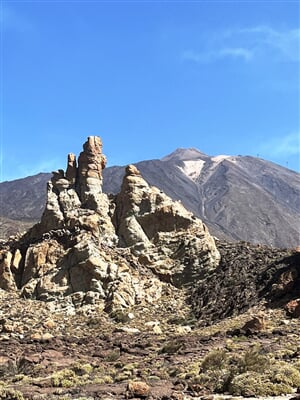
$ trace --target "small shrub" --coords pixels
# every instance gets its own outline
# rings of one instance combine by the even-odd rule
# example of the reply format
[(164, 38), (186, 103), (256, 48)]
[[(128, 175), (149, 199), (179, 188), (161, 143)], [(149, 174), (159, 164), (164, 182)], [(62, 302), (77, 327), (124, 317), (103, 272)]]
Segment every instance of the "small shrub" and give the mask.
[(69, 388), (79, 384), (81, 382), (80, 381), (73, 370), (68, 369), (64, 369), (52, 375), (52, 385), (55, 387), (62, 387)]
[(205, 372), (205, 371), (212, 370), (219, 370), (223, 369), (226, 365), (228, 361), (228, 356), (227, 354), (224, 350), (220, 349), (216, 349), (218, 350), (214, 350), (207, 354), (202, 362), (201, 366), (201, 370)]
[(109, 314), (112, 319), (116, 322), (119, 323), (126, 323), (130, 321), (130, 319), (128, 313), (124, 312), (123, 310), (117, 309), (118, 310), (114, 310)]
[(110, 351), (107, 355), (106, 354), (105, 360), (109, 362), (114, 362), (118, 360), (120, 356), (120, 350), (118, 349)]
[(93, 382), (93, 383), (101, 385), (104, 384), (110, 384), (114, 383), (114, 381), (112, 377), (108, 375), (106, 376), (100, 377), (96, 377)]
[(137, 363), (133, 363), (125, 364), (122, 369), (124, 371), (129, 371), (133, 370), (137, 368), (139, 364), (136, 362)]
[(292, 388), (284, 383), (274, 383), (269, 380), (268, 377), (257, 372), (253, 371), (249, 371), (238, 375), (233, 378), (229, 386), (229, 393), (232, 395), (238, 395), (247, 397), (252, 396), (275, 396), (285, 394), (292, 393)]
[(213, 392), (222, 393), (226, 391), (227, 391), (228, 382), (230, 378), (230, 372), (225, 370), (211, 370), (207, 373), (201, 373), (196, 377), (193, 378), (191, 382), (193, 384), (199, 384), (209, 390)]
[(114, 378), (115, 382), (119, 382), (127, 380), (131, 378), (132, 378), (132, 374), (131, 371), (125, 371), (121, 373), (116, 375), (115, 380)]
[(176, 316), (169, 319), (167, 321), (168, 324), (175, 325), (185, 326), (190, 325), (195, 325), (195, 324), (197, 321), (194, 315), (190, 315), (186, 316)]
[(293, 367), (296, 368), (300, 373), (300, 360), (298, 362), (297, 360), (294, 364), (293, 362)]
[(275, 383), (283, 383), (288, 385), (292, 387), (300, 387), (300, 372), (294, 367), (286, 363), (282, 362), (278, 362), (271, 368), (270, 375), (270, 379)]
[(238, 362), (238, 368), (241, 373), (243, 373), (248, 371), (263, 372), (270, 366), (270, 362), (269, 358), (265, 355), (260, 354), (260, 348), (256, 346), (246, 351), (244, 355), (240, 359)]
[(79, 362), (78, 362), (72, 366), (72, 370), (74, 371), (76, 375), (81, 376), (89, 374), (91, 374), (93, 370), (93, 367), (89, 364), (82, 364)]
[(0, 399), (3, 400), (24, 400), (22, 393), (16, 390), (8, 388), (0, 387)]
[(178, 351), (185, 345), (181, 342), (170, 341), (163, 346), (159, 352), (161, 354), (166, 354), (164, 353), (170, 354), (174, 354), (178, 352)]

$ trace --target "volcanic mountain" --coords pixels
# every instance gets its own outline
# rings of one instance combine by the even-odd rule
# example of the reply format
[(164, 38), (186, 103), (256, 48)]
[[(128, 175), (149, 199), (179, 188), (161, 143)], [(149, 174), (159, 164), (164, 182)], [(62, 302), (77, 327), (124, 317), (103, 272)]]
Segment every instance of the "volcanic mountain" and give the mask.
[[(195, 149), (178, 149), (162, 159), (142, 161), (135, 164), (147, 182), (161, 189), (174, 200), (180, 200), (184, 206), (204, 221), (211, 231), (216, 237), (234, 240), (241, 240), (281, 247), (297, 247), (300, 243), (300, 175), (293, 171), (262, 159), (248, 156), (219, 156), (211, 157)], [(22, 223), (21, 229), (37, 221), (41, 216), (46, 199), (45, 183), (50, 179), (51, 174), (39, 174), (34, 176), (9, 182), (0, 183), (1, 203), (0, 201), (1, 233), (2, 237), (7, 237), (7, 233), (15, 233), (19, 223)], [(120, 190), (121, 184), (125, 171), (125, 167), (115, 166), (103, 169), (103, 192), (116, 194)]]

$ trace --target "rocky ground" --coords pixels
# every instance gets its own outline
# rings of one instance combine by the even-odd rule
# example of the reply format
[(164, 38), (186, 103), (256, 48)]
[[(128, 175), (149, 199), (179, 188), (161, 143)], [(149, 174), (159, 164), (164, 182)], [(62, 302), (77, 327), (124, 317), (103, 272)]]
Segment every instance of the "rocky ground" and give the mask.
[(0, 399), (123, 399), (127, 398), (180, 399), (193, 397), (206, 399), (208, 395), (219, 393), (245, 396), (291, 394), (290, 399), (300, 387), (300, 318), (291, 318), (281, 309), (267, 309), (263, 305), (254, 307), (239, 316), (228, 318), (209, 327), (199, 327), (185, 303), (181, 292), (174, 293), (173, 289), (165, 294), (158, 303), (147, 308), (136, 306), (131, 309), (107, 314), (98, 310), (96, 305), (76, 308), (67, 304), (51, 302), (45, 303), (36, 300), (20, 299), (13, 294), (1, 291), (0, 334)]
[(89, 137), (77, 162), (75, 155), (69, 153), (66, 171), (56, 171), (48, 185), (47, 203), (41, 221), (25, 233), (0, 244), (0, 400), (33, 400), (52, 399), (73, 400), (149, 398), (159, 400), (201, 398), (208, 400), (212, 396), (261, 396), (296, 395), (300, 390), (300, 253), (295, 250), (281, 250), (244, 242), (230, 243), (216, 240), (201, 221), (158, 189), (149, 186), (134, 165), (127, 167), (120, 193), (114, 197), (102, 193), (102, 171), (105, 165), (100, 137)]

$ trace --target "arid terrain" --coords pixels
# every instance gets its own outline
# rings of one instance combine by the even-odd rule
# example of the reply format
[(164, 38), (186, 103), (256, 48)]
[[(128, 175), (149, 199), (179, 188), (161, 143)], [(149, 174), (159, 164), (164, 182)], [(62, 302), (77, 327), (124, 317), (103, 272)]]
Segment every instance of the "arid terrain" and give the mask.
[(127, 166), (119, 193), (109, 196), (102, 192), (102, 172), (106, 162), (100, 138), (92, 136), (88, 138), (78, 159), (69, 153), (66, 171), (56, 171), (47, 186), (47, 203), (40, 222), (24, 233), (0, 243), (0, 400), (51, 400), (140, 399), (181, 400), (194, 398), (208, 400), (223, 396), (244, 397), (284, 396), (288, 399), (299, 398), (300, 386), (300, 252), (295, 249), (278, 249), (243, 241), (233, 243), (213, 237), (205, 224), (179, 202), (175, 202), (160, 189), (150, 186), (135, 165)]

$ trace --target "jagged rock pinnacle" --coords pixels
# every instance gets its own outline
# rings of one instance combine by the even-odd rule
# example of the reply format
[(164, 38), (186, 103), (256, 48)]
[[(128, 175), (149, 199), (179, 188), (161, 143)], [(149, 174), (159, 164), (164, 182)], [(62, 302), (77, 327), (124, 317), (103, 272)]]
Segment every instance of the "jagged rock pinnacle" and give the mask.
[(102, 142), (100, 138), (96, 136), (90, 136), (83, 146), (83, 152), (81, 152), (78, 161), (78, 177), (77, 188), (79, 196), (82, 202), (89, 201), (91, 195), (95, 194), (102, 193), (102, 171), (105, 167), (106, 163), (106, 157), (102, 153)]
[(47, 203), (40, 223), (37, 224), (22, 237), (0, 249), (0, 289), (19, 291), (22, 296), (46, 300), (69, 295), (74, 303), (100, 302), (104, 308), (133, 306), (137, 302), (145, 301), (153, 303), (161, 296), (162, 290), (166, 282), (179, 287), (199, 275), (204, 270), (211, 270), (218, 265), (220, 257), (214, 241), (203, 223), (184, 208), (181, 203), (173, 201), (157, 188), (149, 186), (135, 166), (129, 165), (126, 169), (121, 190), (117, 196), (108, 196), (102, 192), (102, 171), (107, 161), (102, 152), (102, 140), (96, 136), (90, 136), (84, 145), (77, 162), (74, 154), (68, 154), (66, 173), (62, 170), (55, 171), (48, 185)]
[(142, 176), (141, 175), (141, 174), (139, 170), (138, 171), (137, 167), (131, 164), (129, 165), (125, 168), (125, 177), (132, 175)]

